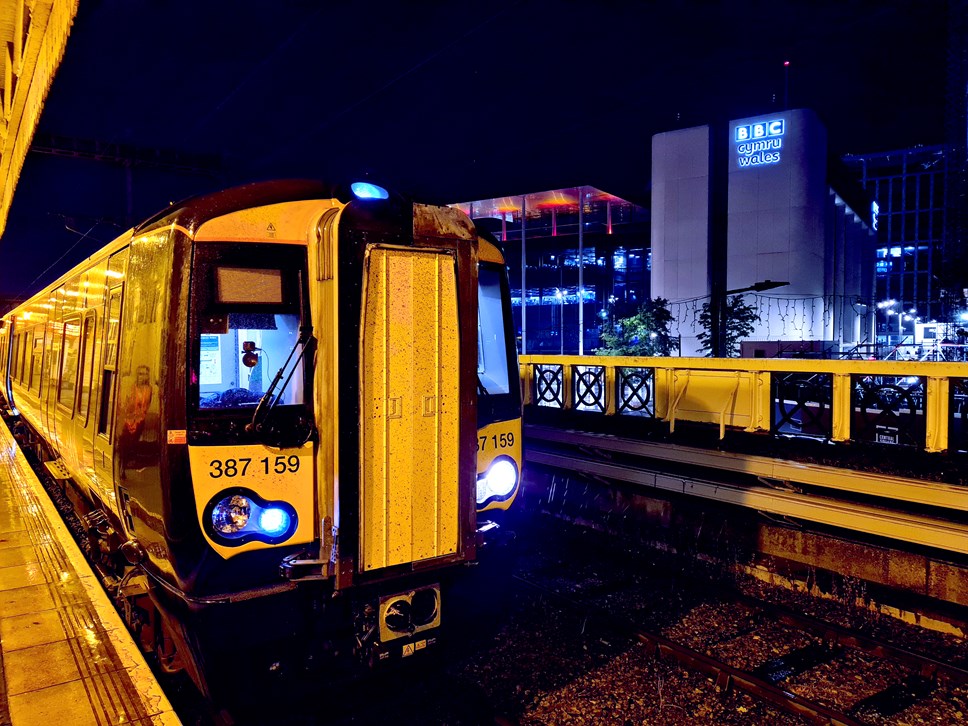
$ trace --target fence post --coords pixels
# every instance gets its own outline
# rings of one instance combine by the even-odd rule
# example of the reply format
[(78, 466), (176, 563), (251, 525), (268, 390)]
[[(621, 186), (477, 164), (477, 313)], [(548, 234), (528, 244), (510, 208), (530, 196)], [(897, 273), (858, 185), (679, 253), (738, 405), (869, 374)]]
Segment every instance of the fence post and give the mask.
[(850, 373), (832, 373), (832, 441), (850, 441), (852, 410), (852, 380)]
[(926, 431), (925, 449), (929, 452), (938, 452), (945, 451), (948, 447), (949, 401), (950, 386), (948, 378), (928, 377), (925, 407)]

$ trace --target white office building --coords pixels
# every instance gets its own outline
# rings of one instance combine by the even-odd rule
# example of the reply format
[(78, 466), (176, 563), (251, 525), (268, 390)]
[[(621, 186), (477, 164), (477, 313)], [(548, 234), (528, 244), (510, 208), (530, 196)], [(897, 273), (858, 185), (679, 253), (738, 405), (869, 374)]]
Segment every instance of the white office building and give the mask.
[[(703, 304), (714, 298), (755, 287), (761, 290), (744, 292), (746, 302), (756, 307), (761, 319), (743, 347), (744, 355), (772, 357), (779, 354), (845, 351), (872, 341), (873, 221), (870, 202), (847, 183), (838, 182), (829, 163), (825, 127), (809, 109), (791, 111), (662, 133), (652, 138), (651, 296), (669, 299), (684, 355), (701, 355), (699, 317)], [(787, 283), (765, 290), (766, 284)]]

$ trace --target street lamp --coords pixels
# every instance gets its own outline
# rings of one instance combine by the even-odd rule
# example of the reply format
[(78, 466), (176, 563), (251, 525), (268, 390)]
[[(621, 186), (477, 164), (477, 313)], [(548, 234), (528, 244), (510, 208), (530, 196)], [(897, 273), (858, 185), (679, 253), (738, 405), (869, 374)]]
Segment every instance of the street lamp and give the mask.
[[(915, 328), (914, 324), (920, 322), (921, 318), (917, 316), (917, 311), (915, 308), (911, 308), (907, 313), (900, 315), (900, 318), (905, 322), (912, 322), (912, 333), (915, 332)], [(902, 340), (905, 331), (901, 330)], [(912, 342), (917, 339), (915, 337)]]
[(767, 280), (754, 283), (753, 285), (743, 288), (731, 290), (727, 290), (725, 294), (727, 295), (739, 294), (749, 292), (762, 292), (791, 284), (787, 281), (781, 282), (775, 282), (768, 279)]
[[(892, 309), (887, 309), (886, 314), (889, 318), (896, 315), (898, 320), (898, 332), (899, 338), (903, 336), (903, 315), (899, 313)], [(890, 334), (890, 324), (888, 327), (888, 334)]]
[(712, 350), (715, 357), (725, 357), (727, 323), (726, 318), (728, 296), (750, 292), (761, 292), (789, 285), (787, 281), (777, 282), (767, 279), (743, 288), (727, 290), (721, 295), (713, 295), (711, 299), (710, 322), (710, 337), (714, 345)]
[(902, 316), (894, 310), (894, 306), (898, 304), (896, 300), (892, 299), (887, 299), (877, 303), (878, 310), (883, 310), (888, 319), (887, 332), (888, 337), (890, 334), (890, 317), (896, 314), (898, 315), (898, 329), (899, 337), (903, 335), (902, 325), (903, 326)]

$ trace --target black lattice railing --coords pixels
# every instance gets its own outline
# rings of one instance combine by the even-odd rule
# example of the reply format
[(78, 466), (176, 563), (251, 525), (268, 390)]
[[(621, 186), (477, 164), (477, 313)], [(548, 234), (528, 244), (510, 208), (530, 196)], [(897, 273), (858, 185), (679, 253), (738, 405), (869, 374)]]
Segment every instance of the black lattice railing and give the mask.
[(949, 385), (950, 392), (949, 413), (948, 450), (954, 452), (968, 453), (968, 378), (951, 378)]
[(578, 410), (604, 413), (606, 406), (606, 366), (575, 366), (573, 370), (573, 386), (574, 408)]
[(773, 418), (770, 429), (774, 435), (792, 435), (828, 439), (832, 437), (832, 376), (827, 373), (777, 373), (772, 375), (773, 401)]
[(619, 414), (641, 416), (655, 418), (655, 368), (632, 368), (618, 367), (617, 372), (617, 386), (618, 392), (616, 409)]
[(924, 412), (925, 380), (921, 377), (869, 376), (853, 375), (852, 380), (852, 411), (851, 438), (855, 440), (882, 444), (924, 447), (925, 443), (925, 417)]
[(534, 370), (535, 400), (538, 406), (552, 407), (562, 409), (564, 405), (563, 364), (534, 364)]

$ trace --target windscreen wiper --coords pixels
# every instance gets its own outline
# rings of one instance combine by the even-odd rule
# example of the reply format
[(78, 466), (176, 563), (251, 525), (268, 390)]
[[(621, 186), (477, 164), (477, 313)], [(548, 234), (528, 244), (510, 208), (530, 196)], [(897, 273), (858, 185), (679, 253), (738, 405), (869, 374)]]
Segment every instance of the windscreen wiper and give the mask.
[[(302, 326), (300, 330), (300, 335), (282, 366), (275, 375), (268, 388), (260, 399), (253, 414), (252, 420), (245, 427), (246, 433), (261, 432), (267, 419), (286, 389), (300, 361), (304, 356), (309, 347), (309, 343), (314, 339), (311, 326)], [(282, 378), (297, 349), (303, 346), (277, 396), (273, 396), (275, 390)]]

